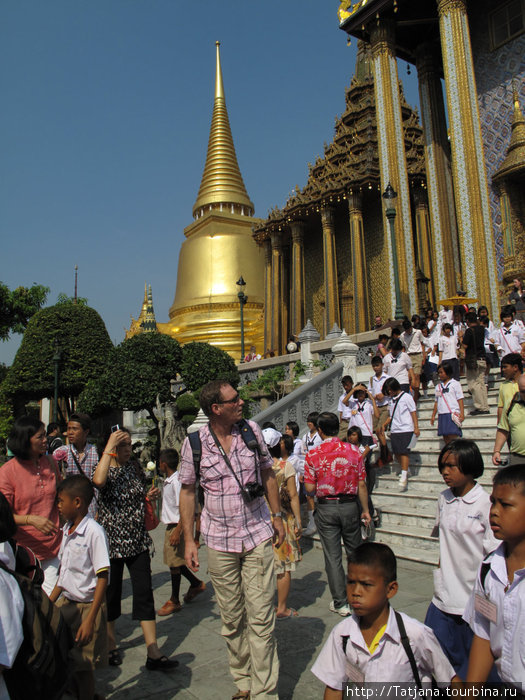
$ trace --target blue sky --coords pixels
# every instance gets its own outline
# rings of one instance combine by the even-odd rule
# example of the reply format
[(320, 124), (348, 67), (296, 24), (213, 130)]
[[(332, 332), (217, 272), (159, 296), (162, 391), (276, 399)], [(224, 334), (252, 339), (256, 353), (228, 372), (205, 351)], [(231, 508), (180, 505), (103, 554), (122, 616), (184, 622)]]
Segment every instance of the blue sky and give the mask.
[[(231, 0), (190, 2), (175, 0), (6, 0), (0, 4), (0, 237), (2, 248), (1, 280), (11, 287), (41, 283), (52, 288), (47, 303), (54, 303), (59, 292), (73, 294), (74, 266), (79, 265), (79, 291), (101, 315), (115, 344), (121, 341), (131, 315), (138, 315), (146, 281), (152, 285), (157, 320), (166, 322), (175, 291), (178, 255), (203, 173), (213, 101), (216, 39), (221, 40), (221, 57), (227, 105), (239, 164), (257, 216), (264, 217), (273, 205), (282, 205), (295, 184), (306, 184), (308, 161), (313, 162), (333, 136), (334, 116), (344, 111), (344, 92), (354, 72), (356, 41), (348, 48), (345, 35), (337, 26), (337, 0)], [(414, 68), (409, 79), (404, 65), (399, 69), (410, 105), (418, 104)], [(0, 345), (0, 361), (11, 363), (21, 338)]]

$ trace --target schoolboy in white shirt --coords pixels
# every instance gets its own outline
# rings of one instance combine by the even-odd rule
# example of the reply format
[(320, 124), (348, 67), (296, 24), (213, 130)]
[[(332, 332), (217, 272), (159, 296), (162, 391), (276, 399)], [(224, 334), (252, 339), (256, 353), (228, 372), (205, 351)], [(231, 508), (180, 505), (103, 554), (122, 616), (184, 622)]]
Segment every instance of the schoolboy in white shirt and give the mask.
[[(334, 628), (311, 669), (313, 674), (325, 684), (324, 700), (341, 700), (343, 696), (343, 684), (350, 681), (359, 684), (376, 683), (409, 683), (416, 687), (416, 682), (407, 653), (402, 643), (398, 619), (389, 602), (398, 591), (395, 555), (387, 545), (369, 541), (357, 547), (348, 559), (348, 600), (354, 612)], [(403, 613), (398, 614), (406, 631), (421, 683), (430, 683), (432, 675), (441, 687), (447, 687), (458, 680), (452, 667), (442, 650), (433, 632), (423, 624)]]
[(523, 693), (525, 689), (525, 658), (523, 645), (525, 625), (525, 468), (521, 465), (515, 465), (499, 470), (494, 477), (491, 497), (490, 524), (495, 537), (502, 541), (499, 547), (486, 558), (479, 571), (475, 585), (463, 616), (474, 632), (467, 675), (467, 683), (484, 684), (494, 663), (502, 681)]
[(340, 440), (346, 442), (347, 431), (349, 419), (351, 414), (351, 410), (348, 404), (352, 396), (353, 384), (352, 376), (344, 375), (341, 381), (344, 390), (339, 399), (338, 404), (338, 414), (340, 426), (338, 436)]
[(379, 414), (377, 418), (374, 415), (373, 425), (373, 429), (376, 434), (380, 444), (380, 457), (378, 461), (378, 466), (383, 466), (392, 461), (392, 456), (389, 452), (385, 434), (381, 426), (387, 421), (389, 415), (388, 410), (389, 398), (383, 394), (382, 390), (384, 382), (389, 378), (383, 368), (383, 358), (378, 355), (373, 357), (371, 363), (375, 374), (370, 377), (369, 384), (369, 390), (376, 402)]
[[(323, 441), (317, 429), (317, 420), (319, 416), (319, 412), (315, 411), (309, 413), (307, 417), (307, 423), (308, 431), (303, 438), (303, 451), (304, 455), (322, 443)], [(314, 520), (315, 502), (315, 497), (308, 494), (305, 491), (303, 482), (301, 484), (301, 491), (305, 494), (307, 503), (308, 521), (307, 525), (302, 534), (308, 536), (313, 536), (317, 528)], [(304, 461), (303, 463), (303, 475), (304, 473)]]
[(50, 596), (51, 601), (56, 602), (75, 639), (75, 646), (69, 651), (74, 670), (73, 681), (77, 698), (81, 700), (93, 700), (95, 696), (95, 683), (93, 669), (108, 666), (107, 622), (105, 598), (110, 566), (108, 545), (105, 530), (87, 513), (94, 494), (94, 487), (87, 477), (73, 474), (58, 484), (58, 509), (66, 524), (63, 529), (63, 537), (59, 553), (60, 567), (57, 583)]
[(403, 351), (404, 347), (400, 340), (393, 340), (391, 344), (391, 351), (383, 358), (383, 367), (386, 374), (390, 377), (397, 379), (403, 391), (409, 391), (411, 385), (415, 382), (414, 374), (410, 357)]

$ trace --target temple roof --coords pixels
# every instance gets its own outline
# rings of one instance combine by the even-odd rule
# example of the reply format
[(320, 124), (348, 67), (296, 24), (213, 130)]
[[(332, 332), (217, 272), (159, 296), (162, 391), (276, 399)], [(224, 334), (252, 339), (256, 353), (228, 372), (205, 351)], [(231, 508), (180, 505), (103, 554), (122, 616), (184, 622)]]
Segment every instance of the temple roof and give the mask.
[(215, 208), (219, 205), (237, 205), (247, 208), (246, 215), (253, 214), (254, 206), (247, 193), (237, 160), (226, 106), (219, 50), (220, 42), (216, 42), (216, 75), (214, 104), (205, 166), (197, 198), (193, 208), (193, 216), (197, 217), (200, 209), (207, 208), (211, 205)]
[[(268, 218), (261, 226), (255, 227), (255, 236), (258, 241), (263, 240), (273, 230), (280, 229), (288, 222), (318, 209), (323, 205), (339, 202), (349, 194), (365, 190), (380, 189), (381, 183), (378, 150), (374, 86), (370, 48), (365, 42), (359, 40), (355, 73), (350, 86), (346, 91), (346, 108), (344, 114), (335, 118), (335, 136), (330, 144), (324, 144), (324, 157), (318, 156), (314, 164), (309, 163), (308, 181), (302, 190), (297, 184), (282, 210), (277, 207), (270, 211)], [(408, 174), (411, 183), (424, 184), (426, 180), (423, 138), (417, 112), (409, 107), (405, 99), (400, 82), (400, 94)]]
[(514, 88), (513, 95), (514, 109), (511, 138), (505, 159), (500, 167), (493, 176), (493, 181), (499, 181), (510, 178), (514, 175), (521, 174), (525, 174), (525, 119), (520, 106), (517, 90)]
[(153, 306), (152, 293), (152, 288), (145, 283), (145, 287), (144, 296), (140, 313), (137, 319), (131, 318), (131, 322), (129, 330), (126, 331), (125, 338), (127, 339), (137, 334), (145, 332), (154, 332), (158, 330)]

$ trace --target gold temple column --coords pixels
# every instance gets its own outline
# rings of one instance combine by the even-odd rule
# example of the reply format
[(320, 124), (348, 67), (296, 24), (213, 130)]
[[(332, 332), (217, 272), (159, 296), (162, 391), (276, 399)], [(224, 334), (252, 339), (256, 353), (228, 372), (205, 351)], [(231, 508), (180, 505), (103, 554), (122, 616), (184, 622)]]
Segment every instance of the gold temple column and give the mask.
[[(433, 288), (438, 299), (443, 299), (455, 294), (461, 285), (460, 262), (454, 201), (452, 195), (452, 178), (445, 109), (437, 58), (432, 44), (423, 44), (418, 47), (416, 64), (418, 75), (421, 115), (425, 141), (425, 158), (432, 236), (431, 235), (434, 267), (429, 270), (421, 268), (425, 275), (431, 279)], [(435, 296), (432, 301), (437, 301)]]
[(272, 345), (271, 341), (272, 329), (272, 306), (271, 302), (272, 298), (272, 248), (271, 241), (268, 239), (264, 241), (264, 253), (265, 267), (264, 278), (265, 288), (264, 323), (264, 348), (261, 354), (262, 356)]
[[(422, 188), (413, 190), (413, 196), (415, 207), (416, 241), (417, 239), (417, 264), (422, 273), (430, 280), (429, 296), (433, 306), (436, 301), (434, 275), (436, 267), (433, 263), (433, 259), (431, 245), (431, 236), (429, 210), (426, 190)], [(438, 296), (437, 299), (443, 298)]]
[(364, 235), (362, 201), (362, 194), (349, 194), (348, 198), (351, 253), (353, 288), (354, 313), (353, 332), (357, 333), (369, 331), (368, 294), (367, 271), (364, 243)]
[(338, 285), (337, 264), (335, 242), (335, 208), (324, 205), (321, 209), (321, 216), (323, 235), (323, 263), (325, 294), (325, 303), (324, 336), (328, 333), (335, 323), (340, 324)]
[(305, 289), (304, 266), (304, 222), (300, 221), (294, 221), (290, 223), (292, 239), (291, 266), (291, 283), (290, 287), (291, 305), (291, 314), (290, 323), (291, 333), (297, 337), (305, 325)]
[[(395, 230), (402, 307), (404, 312), (409, 315), (417, 310), (417, 296), (410, 199), (399, 86), (395, 49), (394, 24), (389, 20), (373, 20), (370, 27), (370, 38), (373, 60), (378, 145), (381, 177), (381, 190), (385, 190), (389, 181), (398, 195), (396, 207)], [(390, 285), (391, 293), (391, 314), (394, 318), (396, 304), (395, 298), (393, 266), (388, 221), (384, 215), (385, 243), (389, 251), (391, 275)]]
[(478, 102), (467, 14), (466, 0), (437, 0), (452, 150), (452, 165), (462, 271), (462, 284), (468, 296), (475, 297), (488, 306), (492, 318), (497, 318), (499, 311), (496, 266), (492, 225), (489, 207), (488, 186), (484, 158)]
[(271, 250), (272, 256), (271, 279), (271, 326), (270, 349), (274, 350), (277, 354), (281, 354), (283, 344), (282, 331), (282, 310), (284, 303), (283, 285), (284, 279), (284, 267), (282, 243), (280, 233), (276, 232), (271, 234)]

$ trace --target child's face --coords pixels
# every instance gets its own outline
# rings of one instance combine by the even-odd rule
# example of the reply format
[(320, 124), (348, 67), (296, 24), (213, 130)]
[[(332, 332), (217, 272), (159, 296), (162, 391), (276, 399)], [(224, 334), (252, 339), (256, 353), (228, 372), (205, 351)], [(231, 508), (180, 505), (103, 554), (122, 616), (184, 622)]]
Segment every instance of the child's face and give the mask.
[(347, 392), (348, 392), (352, 389), (353, 385), (353, 383), (348, 381), (346, 381), (342, 383), (343, 389)]
[(388, 604), (388, 600), (394, 596), (397, 591), (397, 582), (386, 583), (383, 573), (375, 567), (368, 566), (360, 564), (349, 564), (348, 569), (347, 590), (347, 594), (349, 602), (358, 617), (374, 616), (380, 613)]
[(284, 458), (288, 457), (290, 455), (289, 454), (285, 446), (284, 440), (281, 439), (280, 442), (281, 457)]
[(359, 441), (358, 434), (354, 432), (349, 434), (348, 434), (347, 438), (348, 438), (349, 443), (353, 445), (358, 445), (359, 443)]
[(451, 329), (449, 328), (444, 328), (443, 331), (446, 337), (450, 337), (451, 333)]
[(449, 452), (444, 455), (442, 462), (441, 471), (442, 478), (450, 489), (461, 493), (466, 486), (473, 481), (472, 475), (465, 475), (458, 466), (457, 455), (451, 452)]
[(366, 396), (366, 392), (362, 390), (361, 390), (354, 392), (354, 398), (358, 400), (357, 401), (361, 402), (365, 400)]
[(438, 370), (438, 376), (441, 381), (446, 382), (449, 378), (446, 373), (444, 369), (441, 367), (439, 367)]
[(511, 325), (512, 321), (512, 316), (504, 316), (502, 320), (504, 325), (507, 327)]
[(516, 487), (508, 484), (494, 486), (490, 499), (491, 500), (490, 517), (490, 525), (495, 537), (498, 539), (513, 543), (525, 540), (525, 495), (521, 486)]
[(294, 437), (292, 429), (287, 425), (286, 424), (285, 430), (285, 434), (290, 435), (292, 437)]
[(164, 475), (168, 473), (168, 466), (166, 462), (160, 461), (159, 464), (158, 469), (160, 473)]
[(74, 520), (81, 505), (81, 499), (78, 497), (73, 497), (65, 491), (59, 493), (57, 498), (58, 510), (63, 519), (67, 521)]
[(310, 432), (313, 433), (316, 429), (314, 423), (310, 421), (307, 421), (307, 426)]
[(383, 367), (383, 364), (381, 363), (379, 364), (375, 364), (373, 365), (373, 369), (376, 375), (379, 376), (381, 375)]

